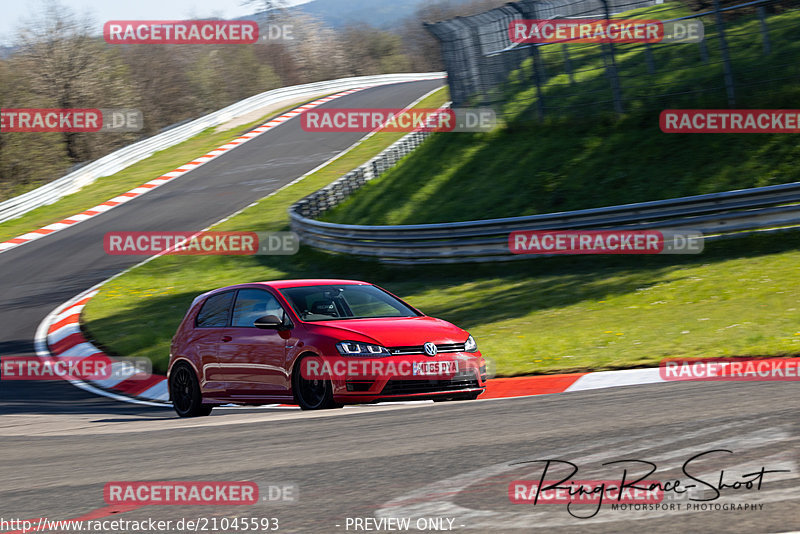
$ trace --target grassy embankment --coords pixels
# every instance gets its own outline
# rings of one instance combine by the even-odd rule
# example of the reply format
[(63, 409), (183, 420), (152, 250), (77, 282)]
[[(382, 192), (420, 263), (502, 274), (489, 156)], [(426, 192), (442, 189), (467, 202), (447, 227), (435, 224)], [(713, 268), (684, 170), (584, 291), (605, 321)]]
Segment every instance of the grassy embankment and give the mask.
[[(164, 257), (148, 263), (109, 283), (85, 310), (87, 330), (114, 354), (151, 357), (160, 370), (167, 360), (169, 340), (192, 297), (211, 288), (244, 281), (302, 277), (338, 277), (364, 279), (383, 285), (429, 314), (442, 317), (471, 331), (485, 355), (496, 361), (498, 374), (507, 375), (637, 367), (656, 364), (663, 357), (800, 354), (800, 233), (787, 233), (708, 244), (700, 256), (620, 257), (570, 257), (528, 260), (504, 264), (456, 266), (391, 267), (339, 255), (330, 255), (304, 248), (295, 257)], [(537, 213), (660, 198), (798, 180), (796, 137), (789, 135), (666, 135), (658, 130), (658, 113), (631, 98), (626, 116), (583, 120), (573, 116), (553, 117), (538, 125), (513, 120), (515, 109), (522, 117), (530, 104), (530, 90), (521, 86), (508, 103), (509, 126), (489, 134), (438, 134), (392, 172), (367, 186), (327, 219), (351, 223), (401, 223), (458, 220)], [(286, 207), (377, 153), (395, 137), (381, 133), (323, 171), (268, 198), (217, 228), (224, 230), (286, 230)], [(688, 75), (673, 68), (688, 54), (680, 47), (655, 49), (656, 72), (666, 80)], [(789, 82), (770, 94), (769, 106), (756, 95), (746, 107), (791, 107), (783, 102), (800, 96), (800, 87)], [(704, 70), (696, 69), (687, 84), (719, 83), (721, 72), (713, 63)], [(730, 44), (737, 65), (749, 60), (750, 47), (734, 41)], [(740, 20), (738, 36), (755, 27), (752, 20)], [(789, 25), (800, 20), (797, 12), (778, 15)], [(554, 85), (544, 88), (552, 100), (565, 88)], [(758, 63), (768, 72), (772, 67), (768, 56)], [(623, 63), (628, 52), (621, 46), (619, 61)], [(696, 105), (725, 107), (711, 101)]]

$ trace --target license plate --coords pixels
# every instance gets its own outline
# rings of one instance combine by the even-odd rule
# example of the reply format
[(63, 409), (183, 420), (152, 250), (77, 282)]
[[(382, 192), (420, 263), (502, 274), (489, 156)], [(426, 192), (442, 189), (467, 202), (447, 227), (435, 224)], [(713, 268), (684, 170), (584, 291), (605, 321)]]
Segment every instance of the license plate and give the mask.
[(455, 375), (458, 371), (458, 361), (433, 361), (431, 362), (417, 362), (413, 363), (413, 375), (419, 376), (440, 375)]

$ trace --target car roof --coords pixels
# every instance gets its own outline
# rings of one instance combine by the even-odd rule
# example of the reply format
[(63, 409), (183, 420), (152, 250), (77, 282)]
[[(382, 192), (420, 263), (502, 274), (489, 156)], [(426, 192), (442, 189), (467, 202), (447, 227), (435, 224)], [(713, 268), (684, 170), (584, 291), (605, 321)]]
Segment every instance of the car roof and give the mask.
[(373, 285), (369, 283), (355, 280), (335, 279), (295, 279), (291, 280), (282, 280), (244, 283), (214, 289), (197, 296), (192, 302), (192, 306), (202, 299), (213, 294), (220, 293), (231, 290), (256, 286), (260, 285), (267, 286), (277, 290), (285, 288), (300, 287), (305, 287), (319, 285)]
[(277, 289), (296, 287), (324, 285), (372, 285), (366, 282), (354, 280), (336, 279), (297, 279), (293, 280), (284, 280), (257, 282), (257, 284), (264, 285)]

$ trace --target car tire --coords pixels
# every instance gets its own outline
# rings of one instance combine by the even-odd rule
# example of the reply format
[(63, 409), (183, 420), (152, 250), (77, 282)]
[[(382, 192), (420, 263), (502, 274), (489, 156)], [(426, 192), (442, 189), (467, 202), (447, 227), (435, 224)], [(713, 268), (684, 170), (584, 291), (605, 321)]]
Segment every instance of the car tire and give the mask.
[(202, 403), (202, 395), (197, 377), (191, 366), (185, 363), (179, 363), (175, 365), (170, 373), (169, 384), (170, 397), (176, 412), (180, 417), (191, 417), (206, 416), (211, 413), (213, 406)]
[(335, 402), (333, 398), (333, 390), (332, 383), (328, 380), (309, 380), (303, 377), (300, 371), (300, 366), (303, 358), (299, 358), (292, 374), (292, 389), (295, 402), (299, 405), (302, 410), (318, 410), (327, 409), (340, 408), (343, 406)]

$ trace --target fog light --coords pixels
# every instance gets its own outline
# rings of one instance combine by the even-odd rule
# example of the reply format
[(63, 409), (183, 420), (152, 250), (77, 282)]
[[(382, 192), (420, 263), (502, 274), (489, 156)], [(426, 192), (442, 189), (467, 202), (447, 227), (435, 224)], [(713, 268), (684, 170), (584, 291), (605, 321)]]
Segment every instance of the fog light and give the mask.
[(348, 392), (363, 392), (367, 391), (371, 388), (375, 381), (347, 381), (346, 388)]

